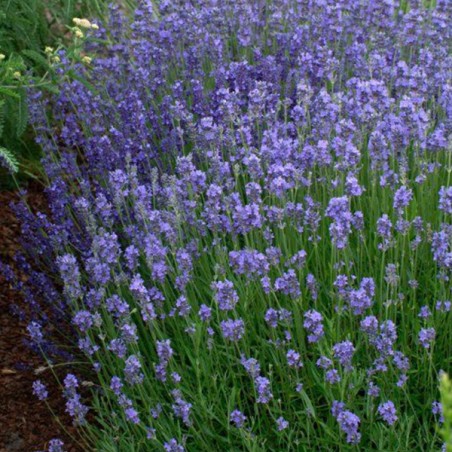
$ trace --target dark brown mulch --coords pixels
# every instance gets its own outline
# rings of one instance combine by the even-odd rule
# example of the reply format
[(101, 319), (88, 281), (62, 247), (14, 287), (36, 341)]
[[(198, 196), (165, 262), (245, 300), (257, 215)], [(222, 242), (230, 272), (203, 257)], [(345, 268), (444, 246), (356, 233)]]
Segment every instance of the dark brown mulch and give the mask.
[[(32, 393), (32, 383), (37, 378), (34, 372), (41, 364), (40, 359), (23, 343), (26, 336), (26, 324), (11, 314), (9, 306), (13, 299), (17, 304), (23, 303), (20, 294), (12, 290), (9, 284), (0, 276), (0, 452), (18, 451), (29, 452), (47, 449), (48, 442), (54, 438), (63, 439), (67, 452), (77, 452), (85, 450), (79, 443), (77, 431), (72, 425), (72, 421), (64, 410), (64, 401), (57, 383), (51, 378), (46, 378), (49, 388), (49, 403), (56, 416), (53, 416), (46, 403), (38, 400)], [(18, 222), (9, 206), (10, 202), (19, 199), (15, 192), (0, 192), (0, 259), (13, 266), (13, 256), (19, 246), (18, 238), (20, 230)], [(29, 204), (40, 209), (45, 206), (45, 199), (39, 187), (32, 187), (29, 191)]]

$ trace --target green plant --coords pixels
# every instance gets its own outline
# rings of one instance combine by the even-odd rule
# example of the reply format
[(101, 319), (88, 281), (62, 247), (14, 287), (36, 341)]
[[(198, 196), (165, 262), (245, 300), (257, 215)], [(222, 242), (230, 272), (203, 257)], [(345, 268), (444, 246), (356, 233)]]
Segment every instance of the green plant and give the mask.
[[(29, 90), (56, 91), (58, 80), (53, 67), (59, 61), (54, 49), (67, 48), (70, 53), (78, 44), (72, 38), (73, 34), (68, 33), (74, 17), (97, 17), (101, 22), (107, 13), (108, 2), (104, 0), (7, 0), (0, 3), (0, 189), (13, 187), (16, 182), (28, 177), (41, 177), (40, 165), (41, 149), (34, 141), (33, 131), (28, 126), (28, 114), (27, 97)], [(14, 174), (15, 178), (6, 176), (8, 172)], [(132, 6), (133, 2), (128, 0), (125, 5)]]
[(441, 377), (440, 384), (441, 401), (443, 410), (444, 422), (440, 432), (444, 440), (445, 444), (445, 450), (448, 452), (452, 452), (452, 382), (446, 373), (443, 373)]

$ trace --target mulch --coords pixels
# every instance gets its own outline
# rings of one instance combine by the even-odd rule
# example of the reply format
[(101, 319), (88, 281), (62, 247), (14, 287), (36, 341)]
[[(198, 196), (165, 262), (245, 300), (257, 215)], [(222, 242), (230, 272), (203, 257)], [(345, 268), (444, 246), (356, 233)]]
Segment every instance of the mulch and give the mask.
[[(54, 414), (45, 403), (38, 400), (32, 393), (32, 383), (36, 378), (35, 371), (43, 362), (23, 343), (27, 335), (26, 324), (11, 313), (9, 307), (12, 300), (19, 304), (25, 304), (20, 294), (11, 289), (10, 285), (0, 276), (0, 452), (18, 451), (29, 452), (47, 450), (48, 442), (55, 437), (64, 441), (66, 452), (76, 452), (87, 450), (79, 444), (77, 431), (65, 410), (64, 400), (57, 383), (52, 377), (45, 380), (49, 387), (49, 404)], [(14, 267), (13, 257), (19, 246), (20, 225), (9, 205), (19, 197), (16, 192), (0, 192), (0, 260)], [(45, 207), (45, 199), (39, 186), (30, 186), (27, 202), (39, 210)]]

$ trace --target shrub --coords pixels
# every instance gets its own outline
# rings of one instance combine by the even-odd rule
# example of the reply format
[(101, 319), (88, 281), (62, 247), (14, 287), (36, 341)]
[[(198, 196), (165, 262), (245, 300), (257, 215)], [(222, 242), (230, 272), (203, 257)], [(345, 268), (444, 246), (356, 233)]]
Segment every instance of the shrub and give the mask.
[[(414, 1), (402, 12), (394, 2), (213, 2), (142, 4), (131, 24), (113, 7), (110, 23), (97, 37), (112, 40), (108, 47), (93, 43), (88, 49), (95, 57), (89, 66), (76, 69), (85, 77), (67, 81), (53, 105), (43, 105), (35, 95), (31, 114), (45, 155), (50, 215), (32, 215), (19, 205), (24, 227), (24, 249), (30, 257), (19, 260), (29, 273), (30, 341), (52, 365), (68, 352), (59, 347), (55, 330), (64, 330), (64, 318), (69, 320), (87, 365), (77, 367), (76, 359), (63, 383), (68, 412), (82, 425), (89, 408), (93, 415), (84, 430), (98, 450), (357, 450), (431, 450), (440, 444), (431, 407), (436, 400), (438, 370), (450, 367), (452, 328), (450, 318), (452, 236), (450, 174), (452, 12), (450, 3), (441, 1), (432, 9)], [(91, 397), (82, 397), (80, 378), (95, 381)], [(49, 109), (55, 124), (49, 127), (44, 114)], [(41, 309), (36, 294), (49, 306)]]

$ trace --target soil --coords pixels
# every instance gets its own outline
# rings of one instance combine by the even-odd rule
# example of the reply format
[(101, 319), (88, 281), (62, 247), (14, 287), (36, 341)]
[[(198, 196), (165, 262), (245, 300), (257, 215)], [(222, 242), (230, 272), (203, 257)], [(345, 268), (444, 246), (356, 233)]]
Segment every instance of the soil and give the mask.
[[(53, 378), (44, 379), (48, 385), (50, 410), (46, 403), (38, 400), (32, 393), (32, 383), (36, 378), (35, 371), (43, 362), (23, 343), (27, 335), (26, 325), (11, 313), (9, 308), (10, 302), (14, 299), (17, 304), (24, 303), (19, 294), (11, 289), (10, 285), (0, 276), (0, 452), (18, 451), (29, 452), (47, 450), (48, 442), (55, 437), (64, 441), (66, 452), (76, 452), (87, 450), (79, 442), (78, 433), (66, 411), (60, 388)], [(13, 257), (19, 246), (20, 225), (9, 205), (19, 197), (16, 192), (0, 192), (0, 260), (14, 267)], [(45, 208), (45, 199), (39, 186), (29, 187), (28, 204), (39, 209)]]

